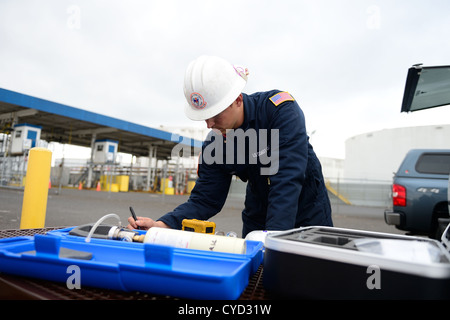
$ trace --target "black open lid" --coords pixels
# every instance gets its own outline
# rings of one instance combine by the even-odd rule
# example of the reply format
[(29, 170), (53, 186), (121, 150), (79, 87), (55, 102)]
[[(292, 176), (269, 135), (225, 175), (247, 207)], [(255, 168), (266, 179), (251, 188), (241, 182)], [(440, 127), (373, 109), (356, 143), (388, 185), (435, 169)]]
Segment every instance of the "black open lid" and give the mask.
[(420, 64), (412, 66), (408, 71), (402, 105), (401, 112), (411, 112), (446, 105), (450, 104), (450, 66), (444, 66), (424, 67)]

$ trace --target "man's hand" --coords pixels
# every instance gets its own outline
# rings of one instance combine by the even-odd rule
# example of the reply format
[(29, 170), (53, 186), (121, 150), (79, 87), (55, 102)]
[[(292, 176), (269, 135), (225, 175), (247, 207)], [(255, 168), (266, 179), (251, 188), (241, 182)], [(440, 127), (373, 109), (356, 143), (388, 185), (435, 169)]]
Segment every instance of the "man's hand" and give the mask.
[(163, 222), (161, 221), (154, 221), (153, 219), (145, 217), (137, 217), (137, 221), (134, 220), (133, 217), (129, 217), (128, 220), (129, 224), (127, 228), (132, 230), (134, 229), (138, 229), (139, 226), (142, 230), (147, 230), (152, 227), (171, 228)]

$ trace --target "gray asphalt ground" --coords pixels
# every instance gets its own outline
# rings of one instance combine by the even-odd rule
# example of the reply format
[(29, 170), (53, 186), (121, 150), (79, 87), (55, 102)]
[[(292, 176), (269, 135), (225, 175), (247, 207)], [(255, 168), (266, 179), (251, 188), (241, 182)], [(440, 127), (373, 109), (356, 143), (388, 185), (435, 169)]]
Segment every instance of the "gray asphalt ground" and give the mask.
[[(189, 195), (168, 195), (139, 192), (107, 192), (91, 190), (63, 189), (53, 188), (49, 190), (48, 196), (45, 227), (56, 227), (75, 226), (95, 222), (106, 214), (115, 213), (121, 218), (122, 225), (126, 226), (130, 211), (128, 207), (132, 206), (138, 216), (144, 216), (156, 219), (168, 212), (172, 211), (177, 206), (188, 199)], [(353, 206), (342, 204), (332, 204), (334, 226), (344, 228), (399, 234), (405, 234), (405, 232), (398, 230), (393, 226), (387, 225), (384, 220), (384, 208), (376, 207)], [(23, 195), (23, 190), (4, 188), (0, 188), (0, 230), (19, 229), (22, 209)], [(240, 237), (242, 229), (241, 213), (244, 201), (244, 197), (240, 195), (233, 195), (228, 198), (223, 210), (210, 220), (216, 222), (216, 229), (224, 232), (235, 231)], [(116, 224), (116, 220), (109, 218), (104, 223)]]

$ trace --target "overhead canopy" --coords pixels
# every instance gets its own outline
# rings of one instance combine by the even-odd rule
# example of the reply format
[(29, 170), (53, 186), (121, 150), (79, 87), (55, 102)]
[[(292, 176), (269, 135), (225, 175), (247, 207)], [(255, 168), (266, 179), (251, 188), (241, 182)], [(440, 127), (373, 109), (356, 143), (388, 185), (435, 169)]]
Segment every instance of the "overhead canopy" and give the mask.
[(0, 132), (9, 132), (12, 128), (12, 124), (20, 124), (24, 123), (41, 126), (41, 139), (51, 142), (56, 142), (81, 146), (90, 147), (93, 137), (97, 140), (109, 139), (119, 141), (119, 152), (127, 153), (138, 156), (149, 156), (150, 146), (157, 146), (157, 159), (169, 159), (173, 148), (179, 144), (191, 147), (191, 155), (197, 154), (201, 147), (200, 141), (177, 135), (164, 131), (152, 128), (72, 107), (0, 88), (0, 125)]
[(408, 71), (404, 94), (402, 105), (401, 112), (411, 112), (450, 104), (450, 66), (446, 66), (424, 67), (419, 64), (411, 67)]

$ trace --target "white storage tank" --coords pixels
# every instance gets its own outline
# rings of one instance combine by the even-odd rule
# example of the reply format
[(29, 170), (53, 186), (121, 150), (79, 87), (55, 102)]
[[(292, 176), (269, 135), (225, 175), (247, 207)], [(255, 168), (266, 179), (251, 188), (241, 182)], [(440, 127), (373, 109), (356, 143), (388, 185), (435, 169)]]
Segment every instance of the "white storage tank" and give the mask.
[(28, 150), (35, 147), (38, 147), (41, 133), (41, 127), (39, 126), (23, 123), (25, 124), (20, 124), (14, 125), (14, 129), (12, 133), (11, 154), (14, 155), (19, 155), (23, 154)]
[(344, 178), (349, 179), (356, 179), (377, 180), (392, 181), (393, 174), (397, 171), (407, 152), (412, 149), (418, 149), (422, 148), (431, 149), (450, 149), (450, 125), (445, 124), (443, 125), (436, 125), (394, 128), (380, 130), (357, 135), (346, 140), (345, 144), (346, 152), (344, 167)]
[(118, 149), (118, 141), (117, 141), (105, 139), (103, 140), (99, 140), (95, 141), (94, 145), (93, 162), (96, 163), (114, 163), (115, 161)]

